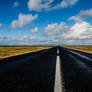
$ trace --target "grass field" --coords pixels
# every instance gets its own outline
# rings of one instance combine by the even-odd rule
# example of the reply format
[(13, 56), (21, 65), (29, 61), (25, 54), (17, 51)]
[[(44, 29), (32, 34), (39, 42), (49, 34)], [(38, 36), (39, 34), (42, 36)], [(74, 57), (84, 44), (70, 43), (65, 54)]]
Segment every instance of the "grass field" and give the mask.
[[(34, 52), (37, 51), (50, 48), (51, 47), (45, 46), (33, 46), (35, 47), (29, 46), (30, 47), (24, 46), (18, 46), (16, 47), (0, 47), (0, 59), (1, 59), (13, 56), (20, 55), (26, 53)], [(88, 53), (91, 53), (92, 55), (92, 46), (63, 46), (63, 47), (76, 50)]]
[(66, 48), (72, 49), (84, 52), (92, 54), (92, 46), (63, 46)]
[(45, 47), (37, 46), (39, 47), (34, 47), (28, 46), (30, 47), (23, 46), (25, 47), (19, 46), (21, 47), (0, 47), (0, 59), (1, 59), (9, 57), (18, 55), (26, 53), (33, 52), (41, 50), (51, 48), (49, 47)]

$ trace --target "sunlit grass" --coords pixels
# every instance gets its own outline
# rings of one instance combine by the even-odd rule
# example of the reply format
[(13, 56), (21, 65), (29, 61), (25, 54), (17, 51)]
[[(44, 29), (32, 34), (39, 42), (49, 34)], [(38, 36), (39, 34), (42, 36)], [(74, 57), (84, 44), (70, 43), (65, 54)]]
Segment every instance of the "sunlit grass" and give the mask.
[(13, 56), (20, 55), (26, 53), (35, 52), (41, 50), (51, 48), (49, 47), (41, 47), (43, 46), (34, 47), (28, 46), (30, 47), (24, 46), (25, 47), (19, 46), (21, 47), (0, 47), (0, 59), (1, 59)]
[(89, 53), (91, 53), (92, 55), (92, 46), (63, 46), (66, 48), (72, 49), (84, 52)]

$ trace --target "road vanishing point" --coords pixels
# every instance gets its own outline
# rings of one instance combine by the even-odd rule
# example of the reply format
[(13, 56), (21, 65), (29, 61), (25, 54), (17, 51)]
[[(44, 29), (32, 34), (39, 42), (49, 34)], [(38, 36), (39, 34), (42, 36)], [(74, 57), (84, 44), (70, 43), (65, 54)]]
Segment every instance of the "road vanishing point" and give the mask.
[(0, 92), (92, 92), (92, 54), (90, 54), (78, 51), (65, 48), (61, 47), (54, 47), (52, 48), (51, 48), (43, 50), (36, 52), (16, 56), (7, 58), (2, 60), (0, 60)]

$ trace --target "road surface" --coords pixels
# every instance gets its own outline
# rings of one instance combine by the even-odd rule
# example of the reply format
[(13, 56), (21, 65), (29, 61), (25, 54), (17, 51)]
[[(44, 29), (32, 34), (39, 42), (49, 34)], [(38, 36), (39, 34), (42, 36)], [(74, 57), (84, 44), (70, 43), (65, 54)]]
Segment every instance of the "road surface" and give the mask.
[(49, 49), (45, 51), (38, 52), (34, 54), (30, 55), (26, 55), (22, 57), (22, 56), (17, 58), (16, 62), (13, 62), (13, 59), (9, 59), (7, 60), (12, 60), (12, 62), (8, 63), (1, 64), (0, 69), (0, 92), (11, 92), (9, 91), (16, 92), (54, 92), (54, 88), (55, 74), (56, 64), (57, 48), (52, 48), (50, 49)]
[[(5, 59), (6, 60), (0, 60), (0, 92), (11, 92), (9, 91), (16, 92), (65, 92), (92, 92), (92, 54), (89, 54), (73, 50), (60, 47), (56, 47), (51, 49), (43, 50), (38, 52), (32, 53), (27, 54), (13, 57)], [(56, 50), (59, 49), (58, 51)], [(64, 83), (64, 88), (63, 86)]]
[(92, 92), (92, 55), (90, 54), (85, 53), (69, 49), (64, 48), (60, 48), (60, 55), (61, 53), (60, 57), (62, 61), (62, 67), (61, 71), (63, 68), (63, 73), (65, 84), (65, 86), (66, 92)]

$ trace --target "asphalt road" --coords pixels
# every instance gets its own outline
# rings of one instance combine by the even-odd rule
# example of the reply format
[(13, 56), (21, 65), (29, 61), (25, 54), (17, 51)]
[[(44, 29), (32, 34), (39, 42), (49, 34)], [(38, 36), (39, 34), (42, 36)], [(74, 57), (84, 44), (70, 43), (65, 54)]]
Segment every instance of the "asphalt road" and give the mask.
[(90, 54), (85, 53), (77, 51), (64, 48), (60, 48), (60, 57), (62, 61), (63, 77), (64, 75), (65, 86), (66, 92), (92, 92), (92, 55)]
[[(0, 92), (11, 92), (9, 91), (16, 92), (54, 92), (54, 84), (55, 76), (56, 60), (57, 48), (54, 48), (50, 49), (43, 51), (35, 53), (31, 54), (33, 55), (28, 54), (30, 55), (26, 55), (19, 57), (18, 57), (16, 62), (13, 62), (13, 59), (10, 58), (11, 61), (12, 59), (12, 62), (8, 63), (1, 64), (0, 69)], [(15, 58), (14, 56), (13, 58)]]
[[(92, 92), (92, 55), (78, 51), (68, 49), (59, 47), (49, 49), (40, 51), (34, 53), (30, 53), (23, 55), (13, 57), (5, 59), (6, 60), (0, 60), (0, 92), (11, 92), (9, 91), (16, 92)], [(59, 49), (59, 51), (56, 50)]]

